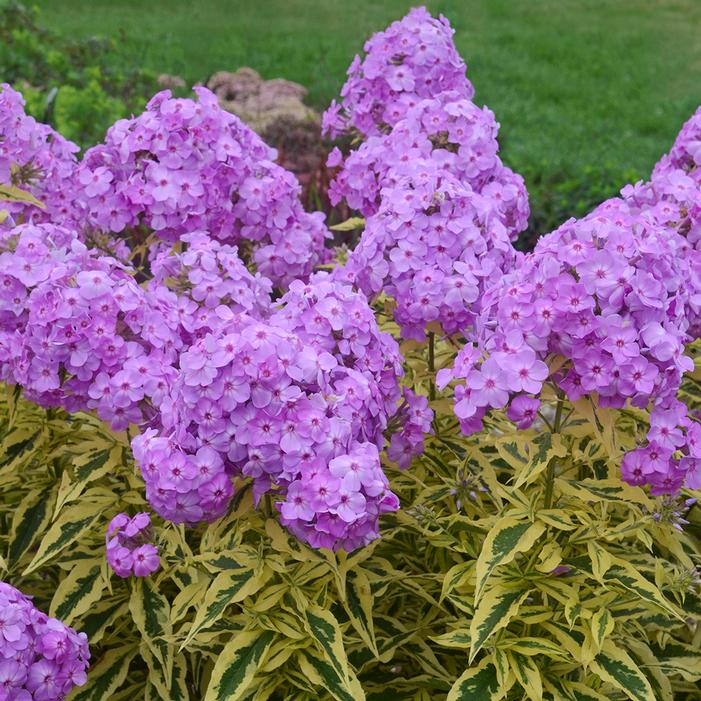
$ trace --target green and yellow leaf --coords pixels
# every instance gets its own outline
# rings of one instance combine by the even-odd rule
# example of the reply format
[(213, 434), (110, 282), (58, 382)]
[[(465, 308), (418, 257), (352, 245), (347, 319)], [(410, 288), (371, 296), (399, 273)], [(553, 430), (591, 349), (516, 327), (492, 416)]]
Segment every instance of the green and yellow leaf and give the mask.
[(33, 572), (54, 558), (80, 537), (87, 533), (100, 516), (102, 508), (100, 504), (82, 502), (63, 511), (59, 517), (44, 536), (33, 559), (24, 571), (23, 576)]
[(76, 687), (68, 696), (66, 701), (104, 701), (111, 698), (115, 691), (119, 689), (126, 679), (130, 663), (139, 650), (135, 645), (130, 644), (119, 647), (109, 649), (101, 659), (91, 667), (86, 684), (81, 687)]
[(46, 487), (29, 490), (14, 512), (10, 532), (8, 559), (10, 567), (16, 565), (35, 541), (44, 531), (50, 522), (55, 488), (51, 485)]
[(376, 642), (372, 615), (373, 611), (374, 598), (368, 578), (364, 571), (360, 568), (349, 571), (346, 577), (346, 596), (344, 600), (344, 605), (352, 625), (375, 656), (379, 655)]
[(339, 678), (349, 682), (351, 675), (343, 642), (343, 638), (337, 621), (331, 612), (318, 606), (309, 605), (304, 612), (308, 631), (317, 643), (324, 658), (333, 668)]
[(355, 676), (346, 677), (339, 674), (337, 665), (333, 664), (325, 654), (321, 656), (309, 650), (298, 653), (298, 660), (303, 673), (313, 684), (324, 687), (337, 701), (364, 701), (365, 697), (363, 689)]
[(272, 573), (269, 569), (265, 568), (258, 575), (254, 569), (244, 567), (225, 571), (218, 574), (208, 587), (201, 605), (197, 607), (197, 611), (192, 625), (184, 641), (180, 647), (181, 652), (201, 632), (215, 624), (221, 617), (230, 604), (237, 603), (254, 594), (265, 585)]
[(166, 598), (156, 588), (153, 581), (150, 577), (136, 578), (129, 605), (132, 618), (144, 641), (163, 668), (163, 676), (168, 679), (172, 674), (173, 663), (172, 628), (170, 617), (170, 606)]
[(507, 626), (518, 611), (519, 607), (531, 591), (529, 590), (505, 588), (497, 584), (486, 592), (480, 600), (470, 626), (470, 634), (472, 642), (469, 659), (470, 664), (487, 641), (495, 632)]
[(591, 663), (591, 669), (604, 681), (609, 683), (621, 691), (632, 701), (656, 701), (653, 691), (648, 680), (631, 658), (620, 646), (607, 642), (602, 650)]
[(497, 679), (496, 667), (487, 658), (475, 667), (468, 668), (457, 680), (450, 689), (446, 701), (498, 701), (502, 696)]
[(490, 576), (497, 566), (511, 562), (519, 553), (529, 550), (542, 535), (545, 530), (545, 525), (540, 522), (523, 521), (507, 515), (497, 520), (486, 536), (476, 564), (476, 583), (475, 600), (478, 601)]
[(516, 652), (508, 651), (507, 655), (509, 662), (510, 668), (518, 682), (532, 701), (542, 701), (543, 697), (543, 686), (541, 676), (537, 666), (531, 657), (522, 655)]
[(263, 665), (269, 650), (276, 636), (272, 631), (243, 631), (234, 634), (216, 660), (205, 696), (204, 701), (237, 701), (244, 698), (246, 694), (253, 684), (257, 670)]
[(105, 585), (101, 570), (101, 560), (85, 560), (77, 563), (60, 583), (56, 590), (50, 606), (49, 614), (69, 625), (78, 617), (83, 615), (101, 598)]

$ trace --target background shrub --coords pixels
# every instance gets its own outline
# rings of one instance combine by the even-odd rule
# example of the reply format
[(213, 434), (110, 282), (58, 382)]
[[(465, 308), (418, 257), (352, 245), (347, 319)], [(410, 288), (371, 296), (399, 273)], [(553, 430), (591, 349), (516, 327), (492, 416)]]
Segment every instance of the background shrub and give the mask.
[(157, 90), (156, 74), (139, 66), (127, 56), (121, 40), (116, 37), (102, 38), (68, 39), (40, 25), (38, 8), (26, 6), (14, 0), (0, 2), (0, 80), (21, 86), (28, 103), (28, 112), (38, 119), (54, 126), (67, 138), (84, 147), (102, 139), (107, 129), (116, 119), (129, 116), (132, 112), (141, 110), (150, 96)]

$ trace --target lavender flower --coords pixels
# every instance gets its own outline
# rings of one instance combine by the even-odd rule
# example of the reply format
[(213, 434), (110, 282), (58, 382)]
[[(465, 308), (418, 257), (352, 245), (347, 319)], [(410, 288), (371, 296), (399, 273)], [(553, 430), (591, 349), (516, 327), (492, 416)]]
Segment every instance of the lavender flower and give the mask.
[(16, 701), (61, 701), (74, 686), (82, 686), (86, 681), (86, 672), (90, 655), (86, 634), (79, 633), (36, 609), (29, 598), (7, 583), (0, 582), (0, 700)]

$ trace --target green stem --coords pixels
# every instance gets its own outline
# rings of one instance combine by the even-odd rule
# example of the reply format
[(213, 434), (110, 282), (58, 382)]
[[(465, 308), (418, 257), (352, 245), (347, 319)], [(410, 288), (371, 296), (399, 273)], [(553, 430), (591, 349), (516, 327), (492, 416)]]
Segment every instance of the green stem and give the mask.
[(429, 332), (428, 337), (428, 369), (430, 373), (430, 379), (429, 398), (431, 401), (435, 400), (436, 393), (435, 382), (435, 359), (434, 340), (435, 336), (434, 332)]
[[(553, 457), (550, 461), (547, 468), (544, 502), (544, 508), (549, 510), (552, 506), (553, 494), (556, 464), (556, 460)], [(557, 434), (560, 430), (564, 403), (561, 395), (559, 395), (553, 424), (552, 433)]]

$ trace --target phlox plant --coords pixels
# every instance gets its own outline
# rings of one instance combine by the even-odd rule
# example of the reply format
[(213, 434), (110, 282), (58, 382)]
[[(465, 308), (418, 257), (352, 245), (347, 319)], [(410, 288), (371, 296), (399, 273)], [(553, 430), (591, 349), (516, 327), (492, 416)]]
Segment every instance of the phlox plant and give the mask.
[(360, 232), (353, 251), (324, 248), (330, 236), (321, 214), (303, 211), (295, 178), (274, 163), (275, 152), (201, 87), (193, 100), (159, 92), (140, 115), (118, 122), (79, 159), (74, 146), (24, 113), (21, 95), (5, 84), (0, 96), (0, 318), (0, 701), (188, 700), (203, 701), (446, 699), (450, 701), (696, 701), (701, 680), (701, 433), (701, 110), (691, 118), (647, 182), (633, 184), (580, 220), (568, 220), (524, 256), (512, 244), (528, 224), (528, 199), (523, 180), (498, 157), (498, 125), (491, 111), (477, 106), (448, 22), (419, 8), (369, 40), (323, 123), (330, 134), (352, 136), (330, 154), (331, 196), (359, 213), (341, 227)]

